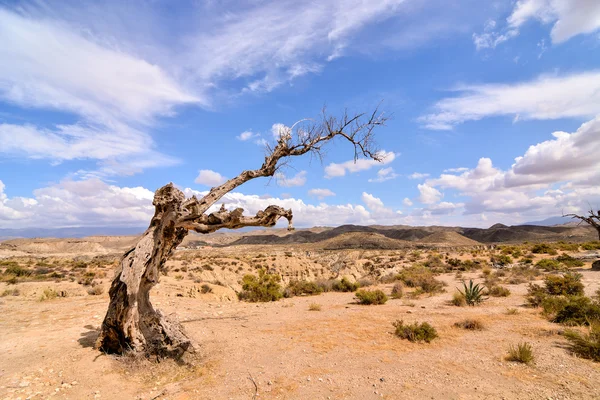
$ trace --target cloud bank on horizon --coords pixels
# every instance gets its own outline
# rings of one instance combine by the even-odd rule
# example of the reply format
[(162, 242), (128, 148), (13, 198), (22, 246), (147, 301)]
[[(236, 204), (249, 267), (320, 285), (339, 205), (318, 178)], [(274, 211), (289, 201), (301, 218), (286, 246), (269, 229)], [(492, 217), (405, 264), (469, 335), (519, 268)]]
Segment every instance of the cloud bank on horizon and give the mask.
[(171, 180), (188, 195), (199, 194), (262, 162), (265, 147), (300, 119), (315, 117), (325, 104), (329, 113), (369, 111), (378, 105), (394, 119), (376, 133), (383, 162), (352, 158), (352, 150), (337, 142), (329, 146), (325, 160), (297, 159), (270, 181), (251, 182), (222, 199), (228, 208), (243, 207), (250, 215), (272, 203), (293, 209), (297, 226), (356, 224), (467, 225), (516, 224), (600, 206), (600, 2), (581, 0), (506, 0), (493, 3), (465, 0), (449, 4), (441, 0), (322, 1), (318, 3), (287, 1), (236, 2), (195, 1), (172, 3), (160, 1), (53, 2), (40, 0), (0, 5), (0, 181), (0, 228), (146, 225), (153, 213), (153, 191)]

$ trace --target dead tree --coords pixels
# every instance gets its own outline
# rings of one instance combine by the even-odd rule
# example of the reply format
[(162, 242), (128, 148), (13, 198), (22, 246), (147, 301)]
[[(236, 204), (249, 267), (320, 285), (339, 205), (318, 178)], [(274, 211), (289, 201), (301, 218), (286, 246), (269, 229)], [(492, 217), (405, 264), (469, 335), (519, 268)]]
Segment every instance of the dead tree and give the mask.
[(223, 206), (219, 211), (209, 213), (209, 209), (226, 194), (246, 182), (261, 177), (272, 177), (290, 157), (299, 156), (309, 153), (321, 157), (324, 145), (336, 139), (342, 139), (353, 145), (355, 160), (360, 156), (379, 161), (382, 155), (374, 148), (373, 129), (384, 124), (387, 118), (376, 110), (372, 113), (349, 116), (347, 112), (340, 118), (328, 116), (324, 110), (318, 121), (303, 120), (282, 132), (275, 146), (267, 146), (267, 156), (259, 169), (245, 171), (212, 190), (199, 200), (196, 196), (186, 199), (184, 194), (171, 183), (157, 190), (153, 202), (155, 213), (148, 228), (140, 238), (135, 246), (123, 255), (109, 292), (110, 302), (95, 346), (104, 352), (122, 354), (128, 351), (161, 357), (180, 357), (187, 351), (193, 350), (193, 346), (180, 324), (164, 315), (153, 307), (150, 300), (150, 291), (158, 282), (167, 260), (190, 230), (206, 234), (223, 228), (234, 229), (251, 226), (272, 227), (282, 217), (288, 219), (288, 229), (292, 229), (292, 211), (272, 205), (252, 216), (244, 216), (241, 207), (228, 212)]
[(583, 215), (571, 214), (562, 215), (565, 216), (570, 217), (574, 219), (579, 219), (580, 223), (584, 222), (588, 224), (597, 230), (598, 236), (600, 241), (600, 209), (594, 213), (594, 211), (591, 206), (587, 216)]

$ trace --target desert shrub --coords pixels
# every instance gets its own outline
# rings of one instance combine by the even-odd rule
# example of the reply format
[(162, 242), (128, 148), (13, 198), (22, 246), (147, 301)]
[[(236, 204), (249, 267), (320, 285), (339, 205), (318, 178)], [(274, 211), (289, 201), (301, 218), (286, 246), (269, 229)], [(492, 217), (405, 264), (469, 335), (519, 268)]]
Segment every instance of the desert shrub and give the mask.
[(600, 323), (595, 323), (590, 328), (589, 333), (583, 334), (573, 331), (566, 331), (564, 335), (570, 343), (571, 349), (572, 352), (583, 358), (590, 359), (597, 362), (600, 362)]
[(528, 364), (532, 363), (534, 359), (533, 350), (531, 344), (527, 342), (523, 342), (516, 345), (517, 346), (511, 345), (509, 348), (509, 353), (505, 360), (510, 361), (519, 362), (521, 363)]
[(537, 307), (541, 306), (544, 299), (548, 296), (545, 289), (541, 286), (537, 284), (530, 283), (528, 287), (528, 293), (526, 297), (526, 301), (529, 305), (533, 307)]
[(14, 263), (14, 264), (9, 265), (4, 272), (5, 274), (9, 275), (13, 275), (19, 277), (25, 277), (31, 275), (31, 271), (18, 265), (18, 264)]
[(84, 286), (88, 286), (91, 285), (96, 275), (94, 272), (86, 272), (78, 281), (78, 283), (84, 285)]
[(266, 302), (279, 300), (283, 295), (281, 291), (280, 280), (279, 275), (273, 274), (268, 274), (263, 268), (258, 271), (258, 276), (250, 274), (245, 275), (242, 279), (242, 290), (238, 295), (240, 300), (251, 302)]
[(489, 288), (488, 293), (489, 296), (498, 297), (506, 297), (510, 296), (511, 293), (509, 289), (503, 286), (497, 285), (496, 285)]
[(509, 308), (506, 310), (506, 314), (509, 315), (515, 315), (519, 314), (519, 310), (516, 308)]
[(600, 250), (600, 241), (592, 241), (590, 242), (586, 242), (581, 245), (581, 248), (584, 250)]
[(460, 328), (468, 330), (483, 330), (484, 326), (482, 322), (478, 320), (474, 319), (467, 319), (454, 323), (454, 326)]
[(330, 279), (326, 280), (320, 279), (322, 280), (316, 280), (315, 283), (322, 291), (323, 292), (328, 292), (333, 291), (333, 285), (335, 281), (335, 280)]
[(412, 342), (417, 342), (424, 341), (428, 343), (434, 339), (438, 337), (436, 329), (428, 323), (426, 322), (421, 323), (415, 322), (412, 324), (404, 324), (404, 320), (397, 320), (392, 324), (395, 328), (395, 335), (401, 338), (406, 339)]
[(578, 273), (567, 273), (563, 275), (548, 275), (545, 279), (545, 286), (547, 294), (552, 295), (579, 296), (584, 294), (584, 286), (581, 281), (582, 275)]
[(358, 280), (357, 281), (358, 285), (359, 283), (359, 287), (368, 287), (373, 285), (374, 284), (372, 280), (366, 278), (362, 278)]
[(421, 265), (415, 265), (401, 271), (398, 276), (398, 279), (402, 281), (407, 287), (419, 288), (426, 293), (434, 293), (443, 291), (444, 284), (434, 278), (433, 272), (429, 269)]
[(466, 299), (464, 295), (459, 291), (458, 291), (454, 293), (451, 302), (454, 306), (457, 306), (462, 307), (467, 305)]
[(344, 277), (340, 280), (335, 280), (332, 285), (332, 290), (338, 292), (353, 292), (357, 290), (360, 286), (358, 282), (353, 283), (348, 280), (348, 279)]
[(470, 306), (474, 306), (480, 303), (486, 299), (483, 296), (483, 291), (484, 291), (483, 287), (479, 284), (475, 284), (471, 279), (468, 286), (464, 281), (463, 283), (463, 291), (459, 291), (465, 298), (466, 303)]
[(600, 304), (592, 301), (590, 298), (582, 296), (577, 296), (575, 297), (569, 297), (567, 301), (561, 309), (557, 311), (555, 316), (552, 320), (552, 322), (560, 323), (568, 325), (590, 325), (596, 322), (600, 322)]
[(502, 254), (498, 255), (492, 255), (490, 258), (491, 263), (495, 265), (505, 266), (506, 265), (512, 264), (513, 260), (512, 259), (509, 255), (505, 254)]
[(0, 297), (13, 296), (19, 296), (20, 294), (20, 290), (16, 288), (14, 289), (5, 289), (0, 295)]
[(428, 257), (423, 263), (424, 266), (433, 270), (442, 271), (445, 269), (445, 264), (441, 257), (438, 255), (433, 255), (433, 254), (428, 256)]
[(554, 244), (555, 248), (560, 250), (563, 251), (578, 251), (580, 246), (578, 243), (574, 243), (568, 242), (560, 241)]
[(87, 293), (90, 295), (99, 295), (103, 294), (104, 290), (102, 286), (98, 285), (95, 285), (87, 289)]
[(322, 307), (320, 304), (316, 303), (311, 303), (308, 310), (311, 311), (321, 311)]
[(361, 289), (356, 291), (355, 295), (359, 303), (365, 305), (376, 305), (385, 304), (388, 299), (386, 295), (383, 291), (379, 290), (365, 290)]
[(213, 292), (212, 288), (207, 284), (202, 284), (200, 290), (202, 294), (206, 294), (211, 293)]
[(584, 262), (571, 256), (567, 254), (562, 254), (556, 258), (556, 262), (557, 261), (563, 264), (568, 268), (576, 268), (584, 266)]
[(541, 306), (545, 315), (550, 318), (553, 319), (559, 311), (560, 311), (569, 303), (569, 299), (564, 296), (545, 296), (541, 301)]
[(392, 298), (397, 299), (401, 298), (403, 297), (404, 289), (403, 284), (399, 282), (396, 282), (392, 288), (391, 295)]
[(592, 297), (598, 302), (600, 303), (600, 288), (598, 288), (595, 292), (595, 293)]
[(536, 244), (532, 247), (531, 252), (535, 254), (543, 254), (556, 255), (557, 251), (550, 245), (546, 243), (539, 243), (541, 244)]
[(468, 260), (463, 260), (460, 266), (460, 269), (464, 271), (468, 271), (476, 269), (480, 267), (480, 264), (470, 259)]
[(536, 266), (537, 267), (546, 271), (557, 271), (563, 269), (564, 269), (563, 265), (556, 260), (552, 259), (542, 259), (535, 264)]
[(323, 289), (314, 282), (310, 282), (305, 280), (291, 280), (285, 289), (283, 293), (284, 297), (288, 298), (301, 295), (317, 295), (323, 292)]
[(53, 299), (58, 297), (59, 293), (54, 290), (50, 288), (46, 288), (48, 289), (45, 289), (39, 299), (40, 301), (44, 301)]

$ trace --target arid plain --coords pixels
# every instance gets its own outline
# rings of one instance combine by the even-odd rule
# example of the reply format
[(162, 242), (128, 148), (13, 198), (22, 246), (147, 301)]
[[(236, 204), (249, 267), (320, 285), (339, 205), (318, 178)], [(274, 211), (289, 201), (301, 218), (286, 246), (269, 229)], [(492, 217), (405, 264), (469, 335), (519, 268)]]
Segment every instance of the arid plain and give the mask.
[[(548, 276), (577, 275), (587, 297), (594, 298), (600, 288), (600, 271), (592, 270), (592, 263), (600, 257), (600, 245), (591, 229), (575, 227), (520, 229), (501, 226), (476, 232), (445, 228), (361, 227), (320, 228), (289, 233), (279, 230), (188, 237), (168, 263), (168, 270), (152, 293), (153, 306), (177, 317), (196, 344), (197, 352), (180, 360), (143, 360), (104, 354), (93, 348), (108, 302), (108, 289), (121, 254), (135, 242), (135, 237), (94, 237), (79, 239), (16, 239), (0, 243), (1, 270), (0, 297), (0, 398), (5, 399), (323, 399), (428, 398), (471, 399), (599, 399), (600, 363), (577, 356), (563, 333), (570, 330), (584, 334), (590, 328), (552, 322), (557, 311), (548, 306), (534, 308), (530, 284), (544, 285)], [(278, 278), (286, 297), (270, 302), (238, 301), (244, 275), (257, 275), (259, 270)], [(393, 323), (400, 320), (408, 324), (426, 322), (436, 329), (437, 337), (430, 342), (404, 340), (396, 335)], [(382, 305), (360, 305), (354, 292), (339, 289), (341, 281), (362, 286), (367, 291), (381, 290), (390, 298)], [(485, 289), (484, 300), (474, 306), (461, 305), (457, 295), (471, 279)], [(530, 344), (534, 359), (529, 364), (509, 360), (509, 349), (524, 343)], [(315, 296), (292, 291), (289, 282), (311, 282), (321, 289)], [(468, 319), (478, 322), (480, 329), (469, 330), (455, 325)]]

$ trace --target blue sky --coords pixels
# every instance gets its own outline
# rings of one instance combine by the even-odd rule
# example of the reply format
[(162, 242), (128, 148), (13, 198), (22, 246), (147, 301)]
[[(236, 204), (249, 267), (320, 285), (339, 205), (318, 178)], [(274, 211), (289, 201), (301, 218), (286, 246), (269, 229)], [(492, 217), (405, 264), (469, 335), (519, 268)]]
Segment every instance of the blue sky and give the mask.
[(152, 192), (171, 180), (190, 196), (262, 163), (265, 142), (273, 142), (279, 131), (299, 120), (317, 116), (324, 105), (330, 113), (371, 111), (377, 105), (393, 119), (376, 133), (378, 146), (386, 157), (382, 164), (352, 160), (353, 150), (339, 141), (329, 146), (325, 160), (297, 159), (275, 179), (251, 181), (223, 199), (227, 207), (244, 207), (250, 214), (273, 203), (294, 209), (296, 225), (383, 224), (488, 226), (496, 222), (515, 224), (583, 210), (600, 202), (600, 3), (587, 0), (451, 1), (431, 0), (333, 1), (184, 1), (78, 2), (0, 1), (0, 228), (90, 226), (145, 226), (152, 214)]

